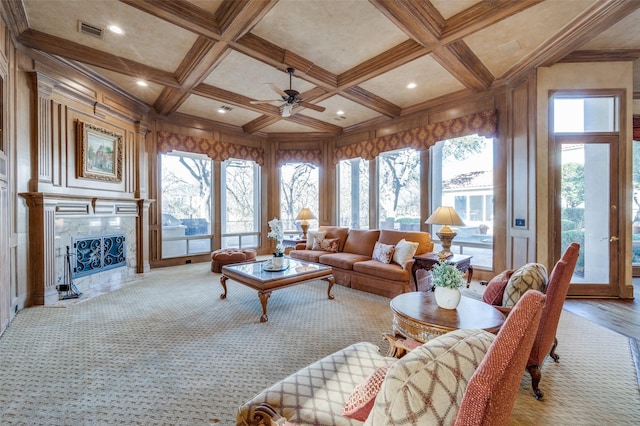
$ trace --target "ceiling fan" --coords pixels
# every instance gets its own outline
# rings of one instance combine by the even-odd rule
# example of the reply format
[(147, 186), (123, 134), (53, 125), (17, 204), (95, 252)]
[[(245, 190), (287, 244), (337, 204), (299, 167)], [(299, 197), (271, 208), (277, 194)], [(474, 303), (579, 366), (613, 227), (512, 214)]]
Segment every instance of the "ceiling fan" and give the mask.
[(289, 75), (290, 81), (290, 85), (289, 89), (283, 90), (272, 83), (268, 83), (272, 90), (281, 96), (281, 99), (273, 100), (258, 100), (250, 101), (251, 104), (270, 103), (279, 103), (282, 108), (281, 111), (282, 117), (288, 117), (292, 115), (292, 112), (295, 107), (300, 106), (320, 112), (326, 111), (324, 107), (319, 106), (306, 102), (299, 98), (299, 92), (292, 89), (292, 77), (295, 69), (290, 67), (286, 70)]

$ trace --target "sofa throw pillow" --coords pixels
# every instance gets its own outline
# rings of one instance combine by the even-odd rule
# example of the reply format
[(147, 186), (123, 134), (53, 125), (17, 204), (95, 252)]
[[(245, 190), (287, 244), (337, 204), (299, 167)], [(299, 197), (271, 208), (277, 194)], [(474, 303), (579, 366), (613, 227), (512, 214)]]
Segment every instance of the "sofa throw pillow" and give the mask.
[(339, 238), (329, 239), (322, 239), (314, 238), (312, 250), (317, 250), (331, 252), (338, 252), (340, 240)]
[(509, 279), (503, 293), (502, 306), (512, 308), (527, 290), (532, 289), (544, 292), (548, 279), (547, 271), (544, 265), (537, 263), (528, 263), (515, 271)]
[(314, 240), (316, 238), (320, 239), (320, 240), (325, 238), (326, 232), (327, 231), (308, 231), (307, 234), (307, 243), (306, 248), (307, 250), (311, 250), (313, 246)]
[(453, 424), (469, 380), (482, 360), (494, 339), (494, 335), (483, 330), (471, 329), (459, 329), (431, 340), (409, 352), (389, 368), (365, 425), (404, 424), (407, 418), (411, 418), (413, 424), (427, 425), (446, 424)]
[(406, 263), (413, 259), (413, 257), (418, 249), (419, 243), (407, 241), (403, 239), (396, 244), (392, 259), (394, 263), (396, 263), (404, 267)]
[(372, 259), (383, 263), (387, 264), (391, 263), (393, 255), (395, 250), (395, 246), (391, 245), (384, 244), (379, 242), (375, 242), (373, 253), (372, 255)]
[(390, 364), (379, 368), (370, 375), (364, 382), (357, 385), (352, 392), (344, 406), (343, 411), (343, 416), (362, 421), (366, 420), (373, 406), (376, 397), (381, 387), (388, 369), (393, 364)]
[(514, 271), (513, 269), (509, 269), (504, 271), (497, 275), (488, 283), (484, 293), (482, 297), (483, 302), (496, 306), (502, 306), (504, 290), (508, 282)]

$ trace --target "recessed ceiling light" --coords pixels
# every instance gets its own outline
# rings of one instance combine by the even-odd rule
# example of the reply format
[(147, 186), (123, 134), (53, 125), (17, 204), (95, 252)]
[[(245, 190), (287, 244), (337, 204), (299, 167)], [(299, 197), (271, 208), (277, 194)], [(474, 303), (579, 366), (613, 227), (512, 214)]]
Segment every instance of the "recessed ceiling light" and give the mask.
[(338, 115), (344, 115), (344, 111), (343, 110), (339, 110), (335, 113)]
[(120, 34), (120, 35), (124, 34), (124, 30), (116, 25), (108, 25), (107, 28), (112, 32), (116, 34)]
[(147, 87), (148, 85), (147, 81), (139, 80), (135, 83), (139, 86), (143, 87)]
[(417, 87), (417, 84), (414, 82), (412, 82), (406, 85), (408, 86), (405, 86), (409, 89), (413, 89)]

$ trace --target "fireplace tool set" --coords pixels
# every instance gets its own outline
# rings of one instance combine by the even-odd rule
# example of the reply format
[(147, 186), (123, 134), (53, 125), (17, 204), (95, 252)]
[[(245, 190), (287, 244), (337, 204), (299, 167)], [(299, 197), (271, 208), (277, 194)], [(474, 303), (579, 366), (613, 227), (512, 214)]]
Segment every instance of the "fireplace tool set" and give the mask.
[(57, 285), (56, 288), (58, 292), (58, 296), (59, 300), (79, 298), (82, 294), (72, 282), (71, 273), (71, 263), (70, 259), (71, 255), (69, 246), (66, 246), (65, 265), (64, 271), (63, 282)]

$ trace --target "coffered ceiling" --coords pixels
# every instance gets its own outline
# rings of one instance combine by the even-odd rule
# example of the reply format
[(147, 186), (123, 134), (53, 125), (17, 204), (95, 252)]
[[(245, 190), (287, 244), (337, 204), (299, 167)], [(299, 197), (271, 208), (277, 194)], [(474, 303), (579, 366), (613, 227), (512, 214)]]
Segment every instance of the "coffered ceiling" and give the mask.
[[(458, 96), (493, 88), (518, 77), (529, 68), (574, 60), (635, 60), (640, 56), (640, 1), (624, 0), (492, 0), (162, 0), (3, 0), (23, 45), (64, 58), (150, 106), (160, 115), (229, 128), (250, 134), (271, 135), (298, 133), (337, 135), (406, 115)], [(288, 67), (295, 69), (291, 84), (303, 101), (323, 108), (323, 112), (297, 105), (290, 117), (282, 117), (280, 103), (255, 103), (251, 101), (281, 99), (268, 83), (289, 90)], [(101, 38), (79, 30), (83, 23), (85, 29), (102, 31)], [(108, 25), (118, 25), (125, 34), (110, 33)], [(146, 88), (136, 83), (140, 80), (147, 82)]]

